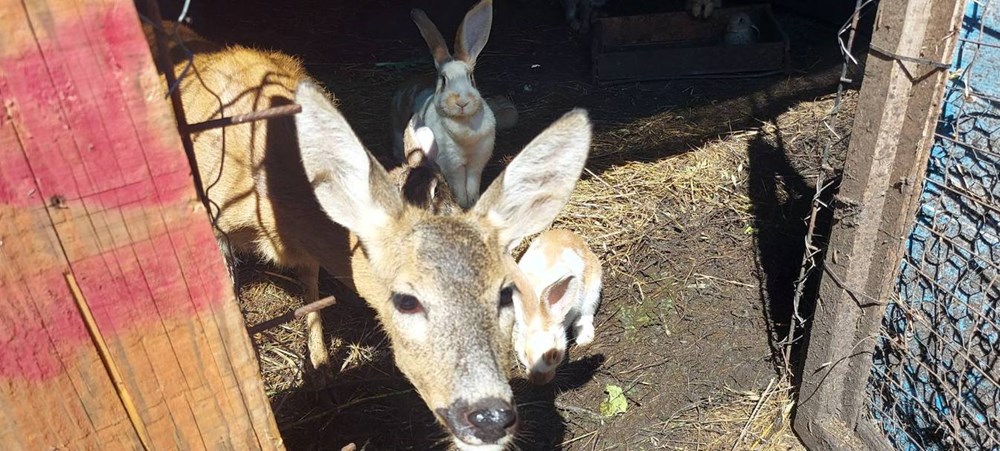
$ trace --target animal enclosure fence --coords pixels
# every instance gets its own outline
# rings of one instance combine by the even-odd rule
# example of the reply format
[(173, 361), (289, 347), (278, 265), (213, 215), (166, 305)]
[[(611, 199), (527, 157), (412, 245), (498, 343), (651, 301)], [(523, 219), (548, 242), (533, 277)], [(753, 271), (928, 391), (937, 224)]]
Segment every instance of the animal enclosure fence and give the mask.
[(934, 141), (913, 224), (902, 256), (895, 290), (878, 331), (871, 375), (867, 388), (870, 399), (870, 417), (899, 449), (1000, 449), (1000, 372), (997, 349), (1000, 338), (1000, 284), (1000, 162), (1000, 82), (995, 78), (1000, 65), (1000, 10), (991, 1), (971, 1), (967, 4), (945, 90), (943, 106), (934, 133)]
[[(836, 213), (837, 221), (828, 247), (819, 303), (808, 345), (796, 429), (807, 444), (816, 449), (1000, 449), (1000, 371), (996, 352), (1000, 336), (1000, 284), (1000, 151), (996, 150), (1000, 128), (1000, 80), (1000, 14), (994, 1), (973, 0), (964, 2), (883, 1), (872, 44), (862, 96), (882, 107), (859, 111)], [(888, 20), (887, 11), (896, 10), (897, 18)]]

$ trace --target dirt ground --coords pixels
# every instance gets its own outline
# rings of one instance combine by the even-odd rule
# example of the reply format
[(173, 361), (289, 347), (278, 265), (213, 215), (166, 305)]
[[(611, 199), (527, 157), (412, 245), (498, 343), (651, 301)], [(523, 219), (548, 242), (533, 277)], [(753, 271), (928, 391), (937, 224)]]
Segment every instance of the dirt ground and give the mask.
[[(765, 77), (677, 80), (601, 87), (591, 83), (587, 40), (569, 32), (557, 2), (496, 2), (492, 37), (475, 71), (483, 95), (505, 94), (520, 110), (518, 127), (498, 134), (495, 162), (486, 175), (492, 179), (506, 161), (552, 121), (573, 107), (587, 107), (596, 128), (592, 155), (578, 190), (556, 225), (582, 232), (605, 263), (606, 278), (595, 343), (587, 349), (573, 349), (553, 384), (539, 388), (514, 380), (523, 427), (518, 446), (522, 449), (734, 449), (794, 449), (802, 447), (788, 431), (788, 412), (792, 405), (780, 343), (787, 332), (809, 210), (824, 140), (831, 136), (819, 123), (833, 106), (841, 62), (833, 26), (778, 11), (777, 15), (791, 41), (792, 73)], [(222, 0), (195, 5), (193, 27), (213, 40), (281, 50), (301, 57), (312, 75), (331, 89), (360, 138), (376, 155), (389, 155), (388, 109), (393, 87), (412, 75), (433, 71), (430, 55), (408, 15), (411, 6), (423, 7), (449, 40), (470, 2), (393, 2), (388, 0), (271, 2)], [(363, 450), (445, 448), (444, 433), (391, 360), (388, 344), (370, 309), (326, 282), (320, 289), (342, 295), (339, 303), (323, 312), (338, 373), (322, 386), (303, 382), (304, 326), (296, 322), (254, 335), (273, 407), (288, 448), (295, 450), (336, 449), (351, 441)], [(246, 264), (240, 268), (241, 298), (248, 324), (256, 324), (297, 306), (297, 285), (274, 270)], [(609, 418), (599, 413), (610, 384), (624, 389), (628, 411)], [(831, 123), (839, 135), (849, 134), (854, 92), (847, 91), (844, 109)], [(335, 406), (320, 405), (320, 391), (333, 397)], [(835, 154), (844, 152), (846, 138), (832, 147)], [(763, 421), (761, 428), (750, 430), (751, 419)]]

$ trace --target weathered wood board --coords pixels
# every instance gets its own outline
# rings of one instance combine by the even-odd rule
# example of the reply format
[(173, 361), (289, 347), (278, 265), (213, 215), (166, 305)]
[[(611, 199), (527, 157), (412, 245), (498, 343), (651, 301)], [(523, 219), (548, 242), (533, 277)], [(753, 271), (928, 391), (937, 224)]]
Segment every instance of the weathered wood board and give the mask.
[[(258, 365), (205, 212), (194, 191), (190, 169), (132, 2), (71, 0), (0, 0), (0, 295), (0, 441), (5, 449), (280, 449), (282, 445), (260, 378)], [(122, 375), (120, 386), (111, 378), (110, 365)], [(74, 295), (69, 279), (79, 284), (79, 294)], [(92, 313), (93, 323), (86, 321), (83, 309)], [(103, 356), (98, 341), (107, 343)]]
[(866, 65), (833, 226), (825, 260), (818, 302), (808, 337), (794, 428), (807, 447), (814, 450), (887, 449), (886, 438), (866, 418), (868, 381), (872, 370), (872, 351), (898, 268), (906, 230), (910, 227), (928, 157), (947, 73), (945, 61), (950, 61), (964, 1), (885, 0), (881, 2)]

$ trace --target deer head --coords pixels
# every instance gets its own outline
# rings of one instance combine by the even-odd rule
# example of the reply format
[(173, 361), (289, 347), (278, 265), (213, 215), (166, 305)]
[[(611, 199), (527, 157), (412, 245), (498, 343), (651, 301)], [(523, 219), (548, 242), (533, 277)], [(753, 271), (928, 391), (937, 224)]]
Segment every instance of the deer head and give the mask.
[(575, 110), (563, 116), (525, 147), (468, 211), (437, 212), (406, 203), (388, 175), (360, 143), (348, 124), (321, 89), (309, 80), (299, 83), (294, 98), (303, 111), (295, 117), (303, 164), (318, 201), (329, 217), (353, 232), (365, 258), (354, 270), (355, 287), (376, 312), (391, 341), (395, 361), (442, 424), (446, 425), (459, 449), (503, 449), (516, 433), (518, 421), (507, 376), (511, 366), (511, 333), (514, 317), (512, 300), (517, 294), (506, 250), (524, 237), (547, 228), (567, 202), (587, 158), (591, 133), (586, 111)]

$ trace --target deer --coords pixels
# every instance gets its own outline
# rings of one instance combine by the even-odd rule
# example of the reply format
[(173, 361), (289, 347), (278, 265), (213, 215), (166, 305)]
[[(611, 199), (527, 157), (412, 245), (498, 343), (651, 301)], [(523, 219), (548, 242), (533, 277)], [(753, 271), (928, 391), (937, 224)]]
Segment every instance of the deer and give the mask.
[[(513, 299), (517, 294), (507, 251), (516, 243), (549, 227), (568, 201), (590, 152), (591, 126), (587, 111), (577, 108), (560, 117), (525, 146), (470, 208), (425, 208), (405, 199), (403, 191), (358, 138), (329, 92), (307, 74), (299, 60), (286, 54), (237, 46), (204, 48), (193, 56), (193, 67), (178, 85), (189, 124), (291, 104), (302, 106), (297, 115), (196, 132), (190, 136), (220, 247), (227, 253), (251, 255), (289, 270), (304, 286), (303, 303), (317, 301), (320, 267), (355, 290), (372, 307), (389, 340), (394, 361), (459, 450), (501, 450), (511, 443), (517, 433), (518, 417), (509, 380), (512, 364)], [(308, 360), (313, 369), (322, 370), (330, 364), (319, 313), (306, 316)], [(173, 68), (179, 73), (184, 61)]]

